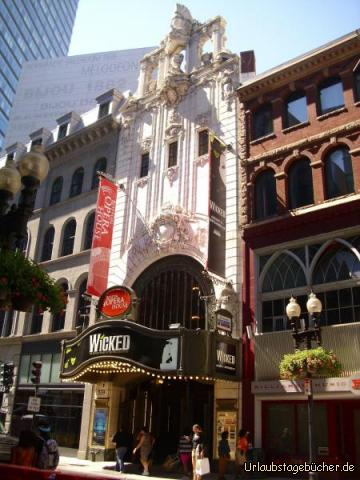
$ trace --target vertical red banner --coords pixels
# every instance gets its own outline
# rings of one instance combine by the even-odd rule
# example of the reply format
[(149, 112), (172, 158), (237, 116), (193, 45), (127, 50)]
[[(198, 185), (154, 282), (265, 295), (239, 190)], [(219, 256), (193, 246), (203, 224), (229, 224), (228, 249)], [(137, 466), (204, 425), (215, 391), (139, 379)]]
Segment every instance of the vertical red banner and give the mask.
[(102, 176), (100, 178), (98, 195), (93, 236), (90, 260), (89, 273), (87, 287), (87, 294), (99, 297), (107, 288), (109, 265), (112, 240), (118, 186)]

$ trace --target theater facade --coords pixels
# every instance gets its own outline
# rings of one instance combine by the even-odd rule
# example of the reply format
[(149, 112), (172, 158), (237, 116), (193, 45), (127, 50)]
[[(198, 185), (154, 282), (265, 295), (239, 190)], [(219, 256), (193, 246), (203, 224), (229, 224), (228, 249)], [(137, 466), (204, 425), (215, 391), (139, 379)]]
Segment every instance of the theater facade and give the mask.
[(203, 24), (194, 20), (186, 7), (178, 5), (168, 34), (158, 48), (146, 55), (141, 62), (138, 90), (124, 101), (119, 112), (120, 129), (115, 174), (101, 178), (88, 280), (87, 291), (96, 307), (96, 316), (91, 317), (89, 325), (74, 338), (63, 343), (60, 378), (73, 382), (85, 382), (79, 451), (79, 458), (108, 458), (115, 448), (111, 440), (118, 427), (123, 426), (136, 437), (143, 424), (156, 436), (156, 456), (158, 460), (176, 451), (179, 434), (194, 423), (202, 424), (209, 442), (210, 452), (217, 455), (217, 442), (223, 429), (229, 430), (232, 450), (235, 446), (236, 432), (241, 424), (241, 364), (239, 287), (240, 283), (239, 250), (237, 227), (238, 207), (237, 196), (236, 91), (240, 74), (239, 57), (225, 48), (225, 21), (219, 16)]

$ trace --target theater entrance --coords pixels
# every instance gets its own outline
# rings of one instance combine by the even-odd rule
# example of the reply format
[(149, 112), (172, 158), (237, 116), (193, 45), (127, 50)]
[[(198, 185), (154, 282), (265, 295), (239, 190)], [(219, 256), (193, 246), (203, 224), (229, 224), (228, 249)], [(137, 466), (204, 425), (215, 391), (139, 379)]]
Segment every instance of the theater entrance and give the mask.
[(200, 424), (204, 430), (210, 453), (212, 452), (213, 413), (214, 397), (214, 388), (212, 384), (188, 380), (168, 380), (156, 379), (128, 386), (124, 390), (124, 394), (119, 406), (119, 427), (122, 426), (132, 433), (135, 441), (137, 435), (145, 424), (156, 439), (154, 450), (154, 463), (161, 463), (168, 454), (176, 453), (179, 437), (184, 429), (190, 429), (194, 423)]

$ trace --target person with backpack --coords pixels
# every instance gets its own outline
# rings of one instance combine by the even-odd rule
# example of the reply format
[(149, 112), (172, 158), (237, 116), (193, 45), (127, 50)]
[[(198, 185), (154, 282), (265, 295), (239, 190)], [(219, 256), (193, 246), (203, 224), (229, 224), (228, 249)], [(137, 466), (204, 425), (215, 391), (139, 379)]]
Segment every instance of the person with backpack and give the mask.
[(59, 463), (59, 453), (58, 446), (56, 441), (50, 437), (50, 433), (51, 429), (49, 424), (45, 423), (38, 424), (38, 427), (40, 440), (43, 442), (40, 445), (40, 451), (38, 459), (38, 468), (43, 469), (48, 469), (55, 470)]

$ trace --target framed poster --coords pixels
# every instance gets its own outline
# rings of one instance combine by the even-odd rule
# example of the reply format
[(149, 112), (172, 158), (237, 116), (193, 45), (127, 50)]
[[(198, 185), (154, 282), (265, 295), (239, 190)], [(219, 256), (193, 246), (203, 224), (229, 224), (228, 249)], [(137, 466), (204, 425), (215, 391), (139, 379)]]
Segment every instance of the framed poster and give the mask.
[(237, 413), (234, 409), (234, 411), (217, 411), (217, 419), (216, 426), (217, 424), (216, 437), (217, 441), (216, 450), (216, 456), (218, 456), (217, 451), (217, 447), (221, 438), (222, 432), (227, 431), (229, 432), (228, 440), (229, 442), (231, 459), (235, 460), (235, 454), (237, 434)]
[(95, 408), (94, 414), (93, 427), (92, 444), (95, 445), (105, 446), (105, 438), (107, 426), (108, 418), (108, 408)]

